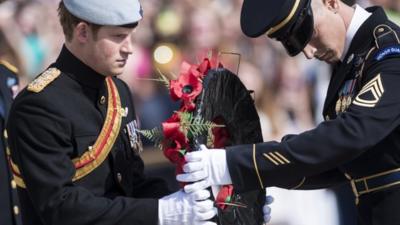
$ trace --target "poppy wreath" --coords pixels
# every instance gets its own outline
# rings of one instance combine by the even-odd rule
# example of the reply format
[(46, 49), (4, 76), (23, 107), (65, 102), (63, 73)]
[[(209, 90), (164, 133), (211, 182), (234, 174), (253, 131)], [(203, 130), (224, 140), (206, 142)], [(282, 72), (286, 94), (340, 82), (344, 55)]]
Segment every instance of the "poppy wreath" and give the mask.
[[(161, 81), (167, 84), (171, 98), (175, 101), (181, 101), (181, 105), (178, 111), (175, 111), (172, 116), (162, 123), (161, 128), (158, 127), (151, 130), (144, 130), (138, 131), (148, 139), (154, 142), (156, 146), (162, 150), (165, 157), (171, 162), (176, 165), (176, 174), (183, 173), (183, 166), (185, 163), (185, 154), (193, 150), (191, 143), (195, 137), (207, 133), (207, 146), (215, 148), (221, 148), (225, 147), (224, 143), (229, 139), (229, 133), (223, 123), (223, 120), (216, 118), (212, 121), (206, 121), (202, 118), (193, 114), (196, 109), (196, 100), (203, 91), (203, 80), (210, 69), (223, 68), (222, 64), (218, 63), (216, 58), (204, 58), (202, 62), (198, 65), (185, 62), (182, 63), (178, 79), (169, 81), (161, 74)], [(228, 206), (241, 207), (241, 204), (232, 202), (233, 185), (225, 185), (220, 187), (218, 195), (215, 198), (215, 203), (222, 211)], [(180, 186), (183, 187), (185, 184), (181, 182)]]

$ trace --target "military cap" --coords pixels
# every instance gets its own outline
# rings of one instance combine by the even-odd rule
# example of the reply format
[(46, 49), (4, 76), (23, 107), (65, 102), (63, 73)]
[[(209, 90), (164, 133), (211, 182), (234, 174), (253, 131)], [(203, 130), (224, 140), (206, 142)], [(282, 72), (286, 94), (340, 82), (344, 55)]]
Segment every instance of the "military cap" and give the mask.
[(122, 26), (132, 24), (137, 22), (142, 19), (142, 9), (140, 4), (138, 0), (71, 0), (63, 0), (64, 5), (70, 13), (79, 18), (88, 22), (99, 25)]
[(244, 34), (250, 37), (258, 37), (264, 34), (268, 35), (268, 37), (277, 39), (282, 43), (290, 55), (295, 55), (302, 51), (310, 40), (313, 33), (313, 28), (314, 24), (313, 20), (313, 16), (311, 8), (311, 0), (244, 0), (241, 13), (241, 27)]

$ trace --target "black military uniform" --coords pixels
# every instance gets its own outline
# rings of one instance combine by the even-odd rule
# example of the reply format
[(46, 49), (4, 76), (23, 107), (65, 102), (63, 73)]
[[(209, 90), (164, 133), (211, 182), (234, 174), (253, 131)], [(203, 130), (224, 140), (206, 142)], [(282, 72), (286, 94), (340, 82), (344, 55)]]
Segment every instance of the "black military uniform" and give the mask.
[[(0, 180), (0, 219), (1, 223), (6, 225), (21, 224), (21, 217), (19, 213), (18, 199), (17, 197), (16, 184), (13, 180), (9, 169), (6, 151), (6, 145), (4, 135), (0, 135)], [(16, 91), (12, 89), (17, 88), (18, 83), (18, 79), (16, 75), (17, 69), (12, 65), (5, 61), (0, 60), (0, 132), (4, 133), (5, 129), (5, 125), (9, 110), (13, 99), (14, 91)]]
[(327, 95), (323, 112), (326, 120), (314, 129), (297, 135), (289, 135), (284, 137), (281, 142), (270, 142), (232, 147), (227, 149), (227, 161), (232, 181), (236, 190), (246, 191), (271, 186), (277, 186), (296, 189), (310, 189), (327, 187), (343, 182), (351, 182), (358, 207), (360, 224), (373, 225), (400, 224), (400, 214), (395, 212), (400, 206), (400, 55), (399, 27), (388, 20), (383, 10), (377, 7), (367, 9), (373, 14), (360, 26), (351, 43), (349, 50), (342, 63), (337, 65), (332, 76)]
[(106, 77), (97, 73), (77, 59), (64, 47), (57, 61), (31, 83), (15, 99), (7, 126), (12, 159), (11, 163), (20, 198), (22, 215), (24, 224), (41, 224), (66, 225), (92, 224), (105, 225), (158, 224), (158, 198), (170, 193), (162, 180), (146, 178), (143, 173), (143, 162), (138, 154), (138, 142), (136, 130), (135, 113), (129, 89), (125, 83), (115, 77)]

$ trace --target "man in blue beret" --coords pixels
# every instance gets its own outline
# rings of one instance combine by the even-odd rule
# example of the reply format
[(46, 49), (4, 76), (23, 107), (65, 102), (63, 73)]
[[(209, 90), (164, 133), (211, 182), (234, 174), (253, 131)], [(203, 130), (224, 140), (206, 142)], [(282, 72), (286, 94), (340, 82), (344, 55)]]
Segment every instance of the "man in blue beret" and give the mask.
[(57, 60), (31, 82), (17, 97), (12, 107), (7, 126), (10, 162), (14, 180), (16, 184), (21, 203), (21, 208), (14, 208), (14, 212), (22, 215), (23, 224), (42, 225), (140, 225), (214, 224), (206, 221), (216, 215), (216, 209), (209, 198), (210, 194), (206, 189), (189, 194), (179, 191), (171, 194), (163, 180), (147, 178), (143, 173), (144, 165), (139, 155), (141, 143), (138, 136), (135, 118), (135, 111), (129, 89), (125, 83), (116, 77), (123, 72), (128, 58), (132, 51), (132, 41), (135, 29), (143, 15), (140, 3), (136, 0), (65, 0), (60, 3), (58, 11), (65, 38), (65, 43)]
[(351, 185), (358, 211), (358, 224), (363, 225), (391, 225), (400, 223), (400, 214), (392, 210), (400, 207), (400, 97), (400, 41), (399, 36), (400, 28), (389, 20), (380, 6), (363, 9), (358, 4), (351, 7), (338, 0), (244, 0), (241, 17), (241, 26), (244, 33), (250, 37), (265, 36), (281, 42), (289, 55), (293, 56), (303, 52), (308, 59), (315, 58), (333, 65), (334, 69), (328, 89), (323, 112), (325, 120), (315, 128), (298, 135), (287, 135), (279, 142), (274, 141), (229, 147), (227, 149), (207, 150), (190, 153), (186, 156), (187, 163), (183, 168), (187, 174), (178, 175), (177, 180), (185, 182), (196, 182), (185, 187), (185, 191), (190, 192), (213, 185), (233, 184), (235, 190), (247, 191), (272, 186), (295, 189), (312, 189), (323, 188), (344, 183)]

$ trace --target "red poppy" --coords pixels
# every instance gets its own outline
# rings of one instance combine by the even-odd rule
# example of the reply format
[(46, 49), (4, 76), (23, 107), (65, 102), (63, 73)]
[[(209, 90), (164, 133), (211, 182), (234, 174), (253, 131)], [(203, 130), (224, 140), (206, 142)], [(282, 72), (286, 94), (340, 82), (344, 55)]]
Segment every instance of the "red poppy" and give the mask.
[(229, 205), (225, 204), (226, 203), (231, 203), (232, 199), (233, 190), (233, 186), (231, 185), (226, 185), (222, 186), (216, 198), (216, 205), (223, 210)]
[(196, 77), (200, 78), (201, 79), (203, 78), (205, 74), (203, 73), (202, 72), (197, 65), (193, 64), (193, 65), (188, 63), (184, 61), (181, 65), (180, 74), (192, 74)]
[(180, 117), (179, 113), (175, 112), (173, 115), (164, 122), (162, 124), (163, 134), (165, 139), (176, 139), (177, 135), (179, 137), (184, 136), (180, 128)]
[(175, 140), (166, 145), (163, 152), (166, 158), (168, 158), (172, 163), (177, 164), (181, 164), (185, 162), (184, 155), (186, 150), (182, 149), (183, 147), (179, 141)]
[(181, 149), (186, 149), (188, 146), (188, 140), (185, 134), (181, 130), (180, 118), (179, 113), (174, 113), (171, 117), (164, 122), (162, 124), (164, 139), (163, 144), (164, 154), (170, 161), (175, 163), (180, 162), (183, 157), (184, 153)]
[[(185, 106), (187, 105), (191, 105), (194, 101), (197, 96), (201, 93), (203, 87), (201, 82), (198, 77), (197, 77), (192, 73), (188, 73), (184, 74), (181, 74), (178, 80), (171, 80), (170, 83), (170, 94), (173, 99), (176, 100), (182, 99)], [(190, 107), (193, 108), (195, 107)]]
[(208, 70), (212, 68), (210, 61), (208, 58), (205, 58), (202, 63), (198, 66), (198, 71), (205, 76), (207, 74)]

